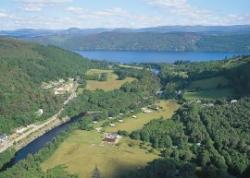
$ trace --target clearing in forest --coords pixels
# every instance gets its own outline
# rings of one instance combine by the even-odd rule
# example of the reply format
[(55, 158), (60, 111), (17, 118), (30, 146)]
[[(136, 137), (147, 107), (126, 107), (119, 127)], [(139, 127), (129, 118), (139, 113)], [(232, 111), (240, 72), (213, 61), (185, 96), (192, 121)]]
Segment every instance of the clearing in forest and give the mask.
[(123, 123), (116, 123), (116, 126), (107, 128), (106, 131), (111, 132), (116, 132), (119, 130), (124, 130), (128, 132), (130, 132), (141, 128), (146, 124), (150, 122), (150, 121), (154, 119), (158, 119), (161, 117), (166, 118), (170, 118), (179, 107), (179, 105), (174, 101), (168, 100), (170, 101), (162, 100), (161, 100), (155, 105), (159, 106), (159, 110), (157, 111), (152, 110), (152, 112), (148, 113), (146, 113), (142, 112), (135, 115), (137, 117), (135, 118), (131, 117), (127, 117), (125, 118)]
[(209, 99), (224, 99), (226, 98), (234, 95), (234, 93), (232, 89), (215, 89), (211, 90), (205, 90), (194, 92), (185, 92), (184, 94), (184, 98), (187, 100), (192, 100)]
[(229, 85), (229, 81), (225, 77), (219, 76), (218, 77), (214, 77), (206, 79), (199, 80), (193, 81), (189, 87), (189, 89), (197, 89), (206, 90), (219, 88), (226, 87)]
[(135, 80), (135, 78), (129, 77), (128, 77), (123, 80), (118, 80), (118, 76), (115, 74), (113, 70), (105, 70), (95, 69), (91, 69), (85, 74), (90, 75), (92, 75), (107, 74), (107, 80), (105, 81), (91, 80), (87, 80), (87, 84), (86, 89), (93, 91), (94, 90), (99, 89), (103, 89), (104, 91), (108, 91), (116, 89), (119, 89), (123, 84), (127, 82), (131, 82)]
[(184, 98), (187, 100), (191, 100), (210, 99), (223, 99), (234, 95), (234, 91), (227, 86), (229, 86), (229, 82), (228, 79), (222, 76), (218, 76), (216, 77), (208, 78), (206, 79), (198, 80), (191, 82), (190, 86), (188, 87), (187, 91), (184, 92)]

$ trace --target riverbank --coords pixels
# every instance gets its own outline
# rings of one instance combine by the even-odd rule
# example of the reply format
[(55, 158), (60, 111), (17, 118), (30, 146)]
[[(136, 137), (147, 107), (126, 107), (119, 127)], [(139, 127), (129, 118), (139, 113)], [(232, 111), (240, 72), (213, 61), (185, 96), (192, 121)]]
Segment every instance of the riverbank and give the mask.
[(15, 150), (19, 151), (20, 150), (26, 146), (33, 141), (50, 131), (55, 128), (61, 125), (70, 121), (70, 119), (69, 117), (65, 117), (63, 118), (57, 118), (46, 124), (46, 126), (41, 128), (42, 129), (37, 130), (36, 132), (32, 133), (26, 137), (26, 138), (18, 142), (13, 145), (15, 149)]

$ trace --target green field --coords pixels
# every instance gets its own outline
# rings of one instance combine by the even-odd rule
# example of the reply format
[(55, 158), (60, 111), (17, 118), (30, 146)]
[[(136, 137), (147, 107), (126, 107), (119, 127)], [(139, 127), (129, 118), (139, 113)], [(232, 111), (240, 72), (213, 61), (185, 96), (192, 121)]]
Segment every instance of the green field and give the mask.
[(122, 64), (120, 64), (119, 67), (125, 68), (129, 68), (133, 69), (142, 70), (144, 68), (139, 66), (134, 66)]
[(144, 125), (154, 119), (157, 119), (161, 117), (168, 118), (170, 118), (179, 107), (179, 105), (174, 101), (167, 101), (161, 100), (157, 105), (161, 107), (161, 109), (157, 111), (154, 111), (150, 113), (144, 113), (142, 112), (138, 114), (136, 114), (136, 118), (128, 117), (124, 118), (124, 122), (122, 123), (116, 123), (116, 126), (107, 128), (106, 131), (111, 132), (116, 132), (119, 130), (125, 130), (129, 132), (142, 128)]
[(221, 99), (229, 97), (234, 95), (234, 93), (232, 89), (216, 89), (212, 90), (206, 90), (194, 92), (185, 92), (184, 94), (184, 98), (188, 100), (192, 100), (205, 99)]
[(228, 80), (224, 77), (213, 77), (211, 78), (200, 80), (193, 81), (189, 87), (189, 89), (193, 90), (198, 88), (202, 90), (206, 90), (215, 89), (219, 86), (223, 87), (228, 86)]
[[(92, 173), (93, 169), (97, 166), (101, 173), (102, 178), (116, 178), (120, 177), (120, 175), (132, 170), (146, 166), (147, 163), (159, 157), (157, 153), (150, 153), (145, 149), (140, 149), (139, 144), (141, 142), (137, 141), (131, 140), (127, 138), (122, 138), (120, 142), (116, 145), (111, 145), (106, 143), (102, 143), (102, 135), (94, 131), (83, 131), (77, 130), (71, 134), (71, 136), (67, 138), (57, 151), (46, 161), (42, 165), (43, 170), (48, 170), (46, 169), (52, 168), (58, 165), (66, 165), (68, 173), (78, 174), (80, 178), (90, 178)], [(148, 145), (147, 148), (151, 149)]]
[[(82, 178), (89, 178), (96, 165), (99, 169), (103, 178), (118, 178), (120, 175), (132, 170), (146, 166), (147, 163), (159, 157), (156, 150), (152, 153), (148, 151), (153, 149), (148, 145), (143, 145), (144, 149), (140, 148), (140, 141), (132, 140), (126, 137), (121, 138), (118, 144), (112, 145), (106, 143), (102, 143), (103, 134), (96, 131), (83, 131), (77, 130), (72, 133), (70, 137), (66, 139), (56, 152), (46, 161), (42, 165), (43, 171), (54, 167), (58, 165), (65, 165), (69, 173), (78, 174)], [(107, 127), (106, 132), (114, 132), (120, 130), (125, 130), (129, 132), (140, 128), (147, 123), (162, 116), (165, 118), (170, 118), (179, 107), (177, 103), (173, 101), (165, 101), (161, 100), (156, 104), (161, 107), (161, 110), (149, 113), (142, 113), (136, 114), (137, 118), (125, 118), (123, 123), (117, 123), (116, 127)]]
[(136, 79), (129, 77), (125, 78), (127, 79), (121, 80), (117, 80), (118, 76), (112, 71), (114, 70), (104, 70), (96, 69), (92, 69), (86, 72), (87, 75), (96, 75), (104, 73), (106, 73), (108, 74), (107, 81), (101, 81), (91, 80), (87, 80), (87, 84), (86, 89), (93, 91), (97, 89), (103, 89), (104, 91), (108, 91), (116, 89), (119, 89), (124, 83), (133, 81), (134, 80)]

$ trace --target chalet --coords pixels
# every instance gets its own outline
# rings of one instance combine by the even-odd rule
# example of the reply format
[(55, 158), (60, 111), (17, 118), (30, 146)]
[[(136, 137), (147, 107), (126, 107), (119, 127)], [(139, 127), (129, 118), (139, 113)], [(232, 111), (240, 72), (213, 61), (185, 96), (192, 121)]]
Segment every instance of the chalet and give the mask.
[(197, 100), (196, 103), (199, 104), (201, 103), (201, 100)]
[(105, 133), (104, 136), (103, 141), (109, 143), (114, 144), (118, 142), (121, 137), (121, 136), (115, 133)]
[(212, 103), (210, 103), (206, 106), (210, 107), (214, 107), (214, 104)]
[(164, 92), (160, 90), (161, 91), (157, 91), (156, 94), (156, 95), (161, 96), (162, 96)]
[(201, 145), (201, 143), (196, 143), (196, 145), (200, 147)]
[(230, 103), (233, 104), (237, 103), (238, 102), (235, 98), (233, 101), (232, 99)]
[(98, 127), (100, 128), (96, 128), (94, 129), (98, 132), (101, 132), (102, 128), (103, 127)]
[(153, 111), (147, 107), (143, 108), (140, 109), (145, 113), (151, 113)]

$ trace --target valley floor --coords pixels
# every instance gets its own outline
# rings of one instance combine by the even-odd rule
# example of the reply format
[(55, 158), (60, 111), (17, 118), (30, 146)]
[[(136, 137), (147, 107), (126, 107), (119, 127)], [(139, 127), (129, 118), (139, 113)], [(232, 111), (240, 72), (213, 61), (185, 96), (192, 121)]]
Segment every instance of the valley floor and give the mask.
[[(52, 168), (58, 165), (65, 165), (69, 173), (78, 174), (80, 178), (91, 177), (92, 172), (96, 166), (100, 171), (103, 178), (113, 178), (120, 177), (121, 174), (146, 166), (148, 162), (152, 161), (157, 158), (159, 153), (150, 146), (148, 144), (133, 140), (127, 137), (122, 137), (119, 142), (120, 143), (114, 144), (106, 143), (102, 141), (103, 137), (103, 133), (95, 131), (86, 131), (76, 130), (64, 142), (50, 158), (42, 164), (42, 168), (45, 170)], [(145, 124), (154, 119), (161, 118), (159, 117), (170, 118), (178, 108), (178, 104), (173, 101), (161, 101), (156, 104), (162, 108), (158, 111), (153, 111), (149, 113), (140, 113), (136, 115), (136, 118), (125, 118), (123, 123), (119, 123), (114, 127), (107, 126), (109, 127), (104, 128), (106, 132), (115, 132), (119, 130), (124, 130), (128, 132), (141, 128)]]

